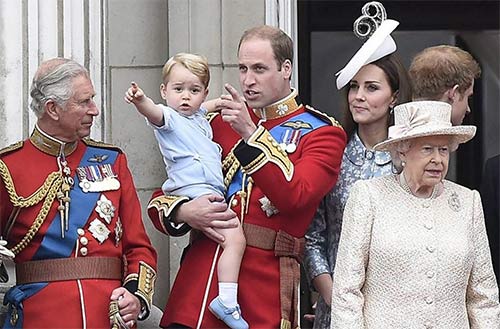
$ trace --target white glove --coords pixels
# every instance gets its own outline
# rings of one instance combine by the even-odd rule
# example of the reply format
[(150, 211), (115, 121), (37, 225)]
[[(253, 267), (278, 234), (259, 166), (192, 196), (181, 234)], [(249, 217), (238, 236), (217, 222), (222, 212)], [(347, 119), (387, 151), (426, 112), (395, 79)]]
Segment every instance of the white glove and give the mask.
[(9, 243), (5, 240), (0, 240), (0, 260), (10, 260), (14, 259), (15, 255), (11, 250), (6, 247), (6, 245)]

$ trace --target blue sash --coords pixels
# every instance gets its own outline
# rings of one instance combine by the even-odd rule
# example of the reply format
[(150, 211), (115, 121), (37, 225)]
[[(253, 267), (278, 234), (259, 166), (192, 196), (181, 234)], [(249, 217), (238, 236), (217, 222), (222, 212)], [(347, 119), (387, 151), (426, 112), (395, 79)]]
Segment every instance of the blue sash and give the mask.
[[(301, 137), (316, 129), (325, 126), (329, 124), (319, 118), (308, 112), (304, 112), (290, 118), (286, 121), (279, 125), (274, 127), (269, 131), (275, 140), (279, 142), (284, 134), (288, 131), (290, 131), (292, 125), (287, 125), (288, 123), (299, 122), (306, 123), (309, 125), (302, 125), (298, 128), (293, 128), (294, 131), (301, 130)], [(238, 170), (234, 176), (227, 190), (226, 196), (226, 200), (230, 200), (232, 195), (242, 190), (243, 183), (246, 187), (247, 181), (243, 182), (243, 173), (240, 165)]]
[[(70, 205), (69, 222), (69, 228), (65, 235), (64, 239), (61, 238), (61, 219), (58, 211), (46, 233), (39, 248), (33, 257), (33, 260), (39, 260), (57, 258), (66, 258), (70, 256), (75, 246), (78, 237), (77, 228), (83, 227), (86, 223), (96, 204), (100, 196), (100, 192), (90, 192), (84, 193), (78, 185), (79, 183), (78, 175), (74, 176), (74, 188), (71, 189), (70, 194), (71, 201)], [(17, 285), (11, 288), (5, 295), (3, 303), (5, 305), (10, 304), (7, 316), (5, 321), (4, 328), (22, 328), (23, 324), (23, 308), (22, 301), (32, 296), (48, 285), (48, 282)], [(79, 167), (95, 165), (95, 163), (88, 160), (97, 154), (102, 155), (106, 155), (99, 164), (113, 164), (119, 152), (112, 150), (87, 146), (86, 151), (81, 160)], [(13, 326), (10, 321), (13, 312), (17, 312), (18, 320)]]

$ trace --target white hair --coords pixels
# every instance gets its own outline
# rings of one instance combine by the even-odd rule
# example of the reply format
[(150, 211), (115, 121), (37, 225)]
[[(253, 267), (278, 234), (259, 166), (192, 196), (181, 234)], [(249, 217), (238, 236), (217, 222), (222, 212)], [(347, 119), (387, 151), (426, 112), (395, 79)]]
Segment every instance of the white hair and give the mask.
[(63, 108), (66, 103), (72, 96), (74, 92), (72, 84), (72, 79), (81, 75), (89, 77), (87, 69), (73, 60), (61, 58), (59, 58), (60, 64), (50, 68), (44, 72), (37, 72), (33, 79), (30, 91), (31, 99), (30, 107), (38, 118), (40, 118), (44, 112), (44, 106), (50, 99)]

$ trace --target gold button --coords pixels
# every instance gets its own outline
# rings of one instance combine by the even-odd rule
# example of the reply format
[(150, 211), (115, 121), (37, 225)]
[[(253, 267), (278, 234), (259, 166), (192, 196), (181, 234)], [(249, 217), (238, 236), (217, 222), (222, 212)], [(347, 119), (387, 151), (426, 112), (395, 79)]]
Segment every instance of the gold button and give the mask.
[(231, 202), (232, 207), (236, 207), (238, 204), (238, 200), (237, 199), (233, 199)]
[(88, 239), (85, 237), (81, 237), (80, 239), (80, 243), (84, 246), (86, 246), (88, 243)]
[(82, 247), (80, 250), (80, 252), (82, 256), (86, 256), (88, 253), (88, 249), (86, 247)]
[(82, 228), (78, 228), (77, 230), (77, 234), (81, 236), (82, 236), (86, 233), (85, 232)]
[(274, 139), (270, 134), (267, 138), (269, 142), (270, 141), (274, 140)]

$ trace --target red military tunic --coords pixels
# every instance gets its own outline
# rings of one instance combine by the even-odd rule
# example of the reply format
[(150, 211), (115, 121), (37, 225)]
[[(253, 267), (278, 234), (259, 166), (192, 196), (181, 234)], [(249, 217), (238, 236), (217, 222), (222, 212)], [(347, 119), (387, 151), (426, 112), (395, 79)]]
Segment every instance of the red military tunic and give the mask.
[[(220, 144), (223, 150), (224, 167), (226, 178), (231, 170), (231, 157), (236, 158), (243, 167), (243, 171), (254, 183), (242, 194), (236, 194), (229, 203), (231, 207), (245, 223), (269, 229), (273, 232), (283, 231), (296, 238), (302, 238), (322, 197), (333, 187), (336, 181), (346, 140), (345, 133), (335, 120), (302, 105), (293, 92), (289, 97), (265, 109), (267, 120), (263, 122), (247, 143), (240, 142), (241, 138), (217, 114), (211, 122), (214, 133), (214, 141)], [(202, 328), (225, 328), (225, 324), (215, 318), (207, 308), (208, 303), (218, 294), (216, 270), (214, 271), (208, 297), (204, 301), (204, 295), (217, 244), (203, 235), (199, 235), (191, 244), (182, 262), (167, 303), (161, 325), (165, 327), (175, 323), (191, 327), (197, 327), (200, 311), (204, 314), (200, 324)], [(291, 323), (283, 325), (280, 298), (280, 260), (273, 251), (247, 245), (240, 269), (238, 299), (243, 316), (252, 328), (275, 328), (291, 326), (293, 315), (289, 317)], [(169, 214), (183, 199), (164, 197), (156, 193), (150, 203), (149, 214), (155, 226), (164, 233), (175, 235), (185, 232), (181, 227), (177, 232), (168, 220)], [(296, 127), (308, 124), (293, 119), (296, 115), (309, 112), (325, 121), (325, 125), (302, 136), (274, 138), (268, 132), (275, 126), (288, 122), (285, 126)], [(295, 137), (296, 147), (289, 148), (288, 154), (276, 145), (292, 144)], [(261, 118), (250, 110), (251, 119), (257, 124)], [(282, 103), (287, 106), (283, 112)]]
[[(96, 210), (97, 204), (90, 204), (90, 215), (87, 220), (83, 218), (81, 227), (75, 228), (70, 225), (70, 230), (77, 230), (76, 239), (71, 245), (68, 258), (112, 257), (124, 262), (121, 279), (82, 279), (51, 282), (35, 294), (22, 301), (24, 312), (23, 328), (110, 328), (108, 315), (111, 291), (123, 285), (139, 297), (148, 309), (151, 304), (152, 290), (156, 273), (156, 254), (145, 231), (141, 217), (141, 208), (125, 156), (118, 148), (112, 148), (117, 155), (111, 167), (120, 184), (120, 189), (101, 191), (101, 201), (108, 199), (114, 209), (106, 213), (107, 219)], [(58, 198), (48, 205), (48, 213), (35, 235), (24, 243), (19, 244), (33, 225), (43, 206), (43, 200), (33, 205), (21, 208), (14, 222), (9, 224), (9, 218), (15, 211), (11, 197), (13, 186), (17, 195), (27, 198), (43, 185), (49, 174), (59, 170), (56, 156), (52, 155), (54, 141), (41, 134), (36, 127), (31, 139), (5, 150), (0, 154), (2, 179), (0, 181), (0, 221), (3, 238), (8, 241), (8, 247), (15, 250), (16, 256), (14, 260), (17, 265), (32, 260), (40, 248), (58, 211)], [(90, 143), (94, 148), (93, 161), (98, 165), (102, 151), (111, 147), (89, 141), (79, 141), (74, 145), (66, 145), (66, 154), (67, 165), (71, 170), (70, 176), (75, 176), (75, 171)], [(57, 234), (53, 234), (53, 248), (64, 241), (58, 229)], [(71, 200), (69, 205), (74, 204), (78, 200)], [(81, 189), (76, 183), (73, 189)], [(76, 220), (70, 216), (68, 221)], [(56, 225), (60, 226), (58, 219)], [(10, 184), (8, 177), (12, 179)]]

